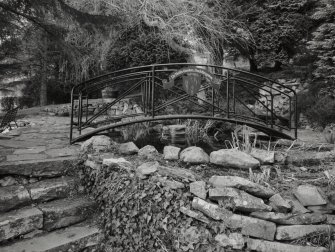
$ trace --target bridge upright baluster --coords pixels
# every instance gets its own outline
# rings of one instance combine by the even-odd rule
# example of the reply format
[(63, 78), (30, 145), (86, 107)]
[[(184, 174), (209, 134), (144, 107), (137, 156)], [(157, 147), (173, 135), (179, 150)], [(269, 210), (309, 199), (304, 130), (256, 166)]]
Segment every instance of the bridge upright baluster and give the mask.
[(226, 84), (226, 94), (227, 110), (227, 118), (231, 117), (230, 116), (230, 106), (229, 102), (230, 104), (229, 93), (229, 70), (227, 70), (226, 73), (226, 78), (227, 76), (226, 81), (227, 79)]
[(273, 127), (274, 121), (273, 123), (274, 117), (274, 95), (272, 93), (272, 91), (270, 96), (271, 98), (271, 128), (273, 128)]
[(152, 115), (153, 119), (155, 116), (155, 106), (154, 102), (155, 94), (155, 66), (152, 67), (152, 71), (151, 82), (152, 80), (151, 87), (152, 85), (151, 90), (152, 88), (151, 93), (151, 99)]
[(79, 96), (79, 101), (78, 116), (78, 125), (79, 135), (81, 134), (81, 130), (82, 116), (82, 93), (80, 93)]

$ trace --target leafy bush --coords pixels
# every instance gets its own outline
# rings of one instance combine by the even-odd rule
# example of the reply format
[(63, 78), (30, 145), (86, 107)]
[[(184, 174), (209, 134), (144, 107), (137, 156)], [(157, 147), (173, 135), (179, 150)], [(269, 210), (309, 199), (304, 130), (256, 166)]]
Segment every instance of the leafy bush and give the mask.
[(190, 244), (188, 240), (183, 240), (183, 230), (187, 229), (195, 222), (199, 231), (206, 225), (182, 214), (179, 210), (181, 206), (188, 204), (190, 196), (191, 196), (187, 189), (171, 190), (164, 186), (153, 178), (146, 180), (141, 180), (137, 178), (133, 172), (128, 169), (114, 165), (107, 169), (103, 168), (98, 170), (87, 167), (83, 168), (83, 183), (99, 204), (99, 208), (101, 212), (100, 219), (104, 236), (104, 240), (100, 245), (102, 251), (181, 251), (179, 250), (188, 251), (188, 247), (200, 251), (208, 251), (208, 244), (202, 245), (203, 240), (198, 240)]
[(311, 122), (324, 128), (325, 127), (329, 124), (335, 122), (335, 99), (328, 96), (320, 98), (316, 102), (316, 103), (307, 110), (306, 111), (306, 115), (307, 117), (310, 121)]
[(17, 101), (17, 98), (16, 97), (12, 97), (8, 96), (9, 97), (5, 97), (1, 99), (1, 106), (3, 109), (3, 111), (7, 111), (12, 109), (14, 108)]

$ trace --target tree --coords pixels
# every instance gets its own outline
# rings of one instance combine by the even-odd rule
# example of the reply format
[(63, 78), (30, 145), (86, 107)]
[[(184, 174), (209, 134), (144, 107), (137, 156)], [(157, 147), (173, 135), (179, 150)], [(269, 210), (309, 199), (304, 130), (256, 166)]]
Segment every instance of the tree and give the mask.
[(255, 71), (258, 68), (270, 67), (276, 70), (280, 69), (282, 64), (287, 64), (297, 51), (297, 45), (304, 39), (308, 39), (309, 31), (313, 25), (311, 20), (307, 14), (313, 7), (315, 1), (302, 0), (283, 0), (279, 1), (269, 0), (264, 1), (257, 1), (254, 11), (248, 18), (250, 31), (255, 39), (255, 43), (256, 47), (250, 56)]

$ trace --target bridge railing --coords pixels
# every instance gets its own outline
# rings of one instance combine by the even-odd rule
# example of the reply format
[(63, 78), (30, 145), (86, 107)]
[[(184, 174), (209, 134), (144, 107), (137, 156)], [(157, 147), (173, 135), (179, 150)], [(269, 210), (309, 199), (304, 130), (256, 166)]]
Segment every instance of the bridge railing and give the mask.
[[(76, 85), (71, 91), (71, 126), (70, 139), (71, 143), (83, 139), (86, 135), (95, 134), (109, 128), (117, 127), (128, 119), (127, 124), (131, 123), (130, 118), (136, 119), (140, 116), (152, 121), (156, 118), (160, 120), (179, 117), (184, 119), (188, 115), (193, 118), (205, 119), (209, 118), (234, 122), (241, 124), (247, 124), (271, 135), (289, 138), (297, 138), (297, 99), (296, 92), (291, 88), (268, 78), (245, 71), (218, 66), (187, 63), (173, 63), (169, 64), (159, 64), (125, 69), (101, 75)], [(110, 110), (134, 94), (140, 96), (137, 100), (140, 112), (133, 114), (123, 114), (108, 116)], [(120, 94), (112, 99), (103, 100), (93, 115), (89, 115), (89, 108), (90, 99), (101, 97), (101, 90), (112, 87), (118, 89)], [(278, 100), (284, 100), (286, 104), (284, 113), (282, 108), (277, 108)], [(82, 132), (88, 128), (96, 128), (90, 133)]]

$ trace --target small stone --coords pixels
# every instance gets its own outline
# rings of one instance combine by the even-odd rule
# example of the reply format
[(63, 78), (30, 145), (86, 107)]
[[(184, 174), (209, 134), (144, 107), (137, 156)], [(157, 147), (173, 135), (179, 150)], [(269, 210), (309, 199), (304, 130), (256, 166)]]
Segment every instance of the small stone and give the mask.
[(14, 179), (16, 178), (9, 176), (7, 176), (1, 179), (0, 180), (0, 186), (4, 187), (7, 186), (17, 185), (19, 183)]
[(250, 155), (254, 157), (255, 159), (259, 160), (261, 164), (273, 164), (274, 162), (274, 151), (268, 151), (266, 150), (253, 148), (250, 153)]
[(209, 182), (213, 187), (217, 188), (232, 187), (245, 191), (250, 194), (259, 197), (267, 199), (274, 195), (275, 193), (272, 189), (268, 188), (265, 187), (250, 181), (250, 180), (236, 176), (212, 176), (209, 181)]
[(154, 173), (158, 170), (159, 165), (160, 164), (156, 161), (152, 162), (148, 162), (144, 163), (137, 168), (136, 170), (136, 174), (141, 178), (145, 178), (149, 175), (153, 174)]
[(225, 248), (228, 247), (235, 249), (241, 249), (244, 247), (245, 241), (242, 234), (238, 233), (230, 233), (228, 237), (226, 234), (220, 234), (216, 235), (215, 240), (216, 241), (220, 244), (219, 245)]
[(110, 149), (112, 145), (112, 141), (111, 138), (103, 135), (99, 136), (94, 136), (82, 143), (81, 147), (81, 151), (87, 151), (90, 149), (91, 149), (96, 152), (104, 151)]
[(260, 166), (260, 162), (247, 153), (234, 149), (222, 149), (217, 151), (213, 151), (210, 155), (210, 162), (214, 164), (226, 167), (240, 168), (243, 169), (255, 168)]
[(128, 143), (123, 143), (119, 145), (119, 152), (120, 154), (129, 155), (137, 154), (139, 150), (137, 146), (132, 142), (126, 142)]
[(219, 188), (209, 189), (209, 199), (217, 201), (221, 204), (219, 205), (223, 205), (226, 207), (239, 211), (248, 213), (256, 211), (271, 211), (272, 209), (270, 206), (266, 205), (262, 199), (258, 198), (238, 189), (227, 187)]
[(204, 181), (197, 181), (190, 183), (190, 192), (200, 198), (205, 200), (207, 195), (206, 184)]
[(215, 204), (211, 203), (210, 203), (199, 198), (195, 197), (192, 202), (192, 208), (193, 208), (200, 211), (211, 218), (215, 220), (224, 220), (233, 214), (231, 212)]
[(89, 167), (95, 170), (99, 170), (101, 167), (101, 165), (96, 162), (87, 159), (84, 164), (86, 167)]
[(197, 220), (205, 223), (208, 224), (210, 223), (210, 221), (202, 212), (196, 211), (191, 210), (185, 207), (181, 207), (180, 209), (180, 213), (181, 212), (186, 215)]
[(289, 241), (299, 239), (314, 233), (318, 232), (327, 234), (332, 230), (330, 225), (293, 225), (291, 226), (278, 226), (277, 229), (276, 236), (276, 240), (282, 240)]
[(300, 170), (304, 172), (307, 172), (309, 170), (305, 167), (300, 167)]
[(242, 228), (241, 233), (244, 235), (267, 240), (274, 240), (274, 238), (276, 231), (276, 224), (275, 224), (271, 222), (259, 219), (241, 215), (234, 214), (228, 218), (224, 223), (223, 225), (228, 227), (232, 229), (237, 229)]
[(179, 155), (181, 148), (180, 148), (173, 146), (165, 146), (163, 150), (163, 155), (165, 160), (179, 160)]
[(286, 243), (274, 242), (259, 240), (248, 238), (247, 241), (247, 248), (252, 251), (265, 252), (325, 252), (329, 251), (326, 248), (322, 247), (303, 246), (287, 244)]
[(152, 158), (158, 155), (158, 152), (154, 146), (150, 145), (147, 145), (145, 146), (138, 151), (138, 155), (141, 156), (148, 158)]
[(277, 224), (286, 225), (305, 225), (318, 224), (323, 222), (326, 220), (326, 216), (319, 214), (308, 214), (310, 213), (302, 214), (291, 214), (285, 213), (263, 212), (254, 212), (249, 215), (253, 217), (273, 222)]
[(118, 165), (122, 164), (126, 165), (130, 165), (130, 162), (123, 158), (105, 158), (102, 163), (103, 165), (110, 166), (115, 164)]
[(335, 215), (325, 214), (327, 215), (323, 215), (327, 218), (327, 223), (333, 225), (335, 225)]
[(317, 187), (310, 185), (300, 185), (293, 193), (303, 206), (312, 206), (323, 205), (327, 204), (326, 200), (322, 197)]
[(270, 206), (272, 206), (274, 210), (278, 212), (285, 213), (289, 212), (291, 210), (291, 206), (287, 201), (282, 198), (280, 194), (276, 194), (269, 198)]
[(199, 164), (208, 163), (209, 161), (209, 157), (208, 155), (202, 148), (194, 146), (192, 146), (183, 150), (180, 154), (180, 160), (186, 163), (195, 164)]
[(275, 163), (281, 164), (285, 164), (287, 163), (287, 159), (288, 155), (287, 152), (281, 152), (275, 151), (274, 155), (274, 159)]

